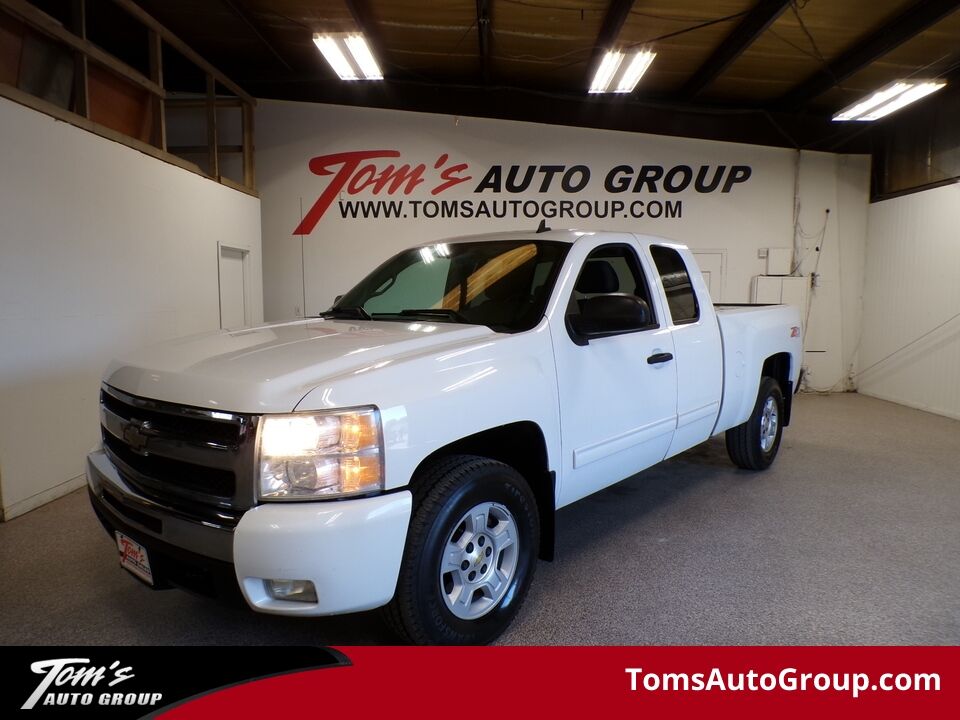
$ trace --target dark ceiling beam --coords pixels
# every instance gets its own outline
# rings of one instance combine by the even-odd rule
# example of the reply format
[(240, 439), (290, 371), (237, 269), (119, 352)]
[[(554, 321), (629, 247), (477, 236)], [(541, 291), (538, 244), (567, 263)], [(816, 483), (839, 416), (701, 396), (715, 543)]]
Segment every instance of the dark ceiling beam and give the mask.
[(827, 66), (812, 75), (781, 97), (775, 104), (778, 109), (796, 112), (810, 101), (858, 72), (960, 8), (960, 0), (919, 0), (892, 20), (865, 38), (842, 54)]
[(289, 71), (293, 72), (293, 69), (268, 38), (262, 32), (257, 22), (243, 6), (236, 0), (222, 0), (227, 7), (250, 29), (261, 42), (276, 58)]
[(729, 67), (791, 4), (790, 0), (759, 0), (709, 57), (685, 83), (680, 92), (680, 96), (686, 99), (694, 98), (707, 87)]
[(627, 19), (634, 4), (634, 0), (611, 0), (593, 48), (590, 60), (588, 64), (588, 84), (596, 70), (605, 52), (613, 47)]
[(488, 83), (490, 78), (491, 34), (491, 5), (490, 0), (476, 0), (476, 21), (478, 36), (479, 53), (481, 66), (481, 72), (484, 83)]

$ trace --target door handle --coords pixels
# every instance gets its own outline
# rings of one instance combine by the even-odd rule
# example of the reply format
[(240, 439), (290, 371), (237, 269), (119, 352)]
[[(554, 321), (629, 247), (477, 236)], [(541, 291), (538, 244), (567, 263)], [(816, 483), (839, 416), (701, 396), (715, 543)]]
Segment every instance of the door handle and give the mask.
[(659, 353), (655, 353), (647, 358), (647, 363), (652, 365), (667, 362), (673, 359), (673, 355), (670, 353), (663, 352)]

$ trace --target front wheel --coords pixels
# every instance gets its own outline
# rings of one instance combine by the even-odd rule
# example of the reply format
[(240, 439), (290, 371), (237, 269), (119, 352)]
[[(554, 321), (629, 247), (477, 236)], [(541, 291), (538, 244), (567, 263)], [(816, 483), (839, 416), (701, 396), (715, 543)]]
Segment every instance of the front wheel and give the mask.
[(486, 644), (498, 637), (514, 618), (531, 582), (535, 570), (539, 541), (539, 520), (535, 499), (525, 479), (510, 466), (487, 458), (472, 456), (453, 456), (439, 461), (416, 479), (414, 490), (415, 504), (394, 599), (385, 611), (389, 622), (402, 637), (417, 644)]
[(756, 403), (750, 418), (745, 423), (726, 431), (726, 445), (729, 457), (739, 467), (751, 470), (763, 470), (769, 467), (776, 457), (781, 439), (784, 402), (782, 391), (777, 381), (770, 377), (762, 377)]

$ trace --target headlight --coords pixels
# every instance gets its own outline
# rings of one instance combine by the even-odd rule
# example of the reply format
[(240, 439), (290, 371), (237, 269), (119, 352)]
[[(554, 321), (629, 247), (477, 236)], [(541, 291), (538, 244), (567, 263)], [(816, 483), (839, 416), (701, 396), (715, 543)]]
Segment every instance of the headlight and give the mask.
[(261, 419), (259, 449), (259, 486), (261, 500), (310, 500), (362, 494), (383, 489), (382, 435), (379, 414), (376, 408), (367, 407), (310, 414), (266, 415)]

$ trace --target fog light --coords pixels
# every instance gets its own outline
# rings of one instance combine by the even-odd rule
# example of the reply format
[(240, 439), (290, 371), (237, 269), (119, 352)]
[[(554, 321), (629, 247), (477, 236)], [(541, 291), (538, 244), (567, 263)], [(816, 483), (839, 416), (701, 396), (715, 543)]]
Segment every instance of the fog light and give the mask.
[(273, 599), (297, 602), (315, 603), (318, 601), (315, 587), (312, 581), (306, 580), (265, 580), (266, 591)]

